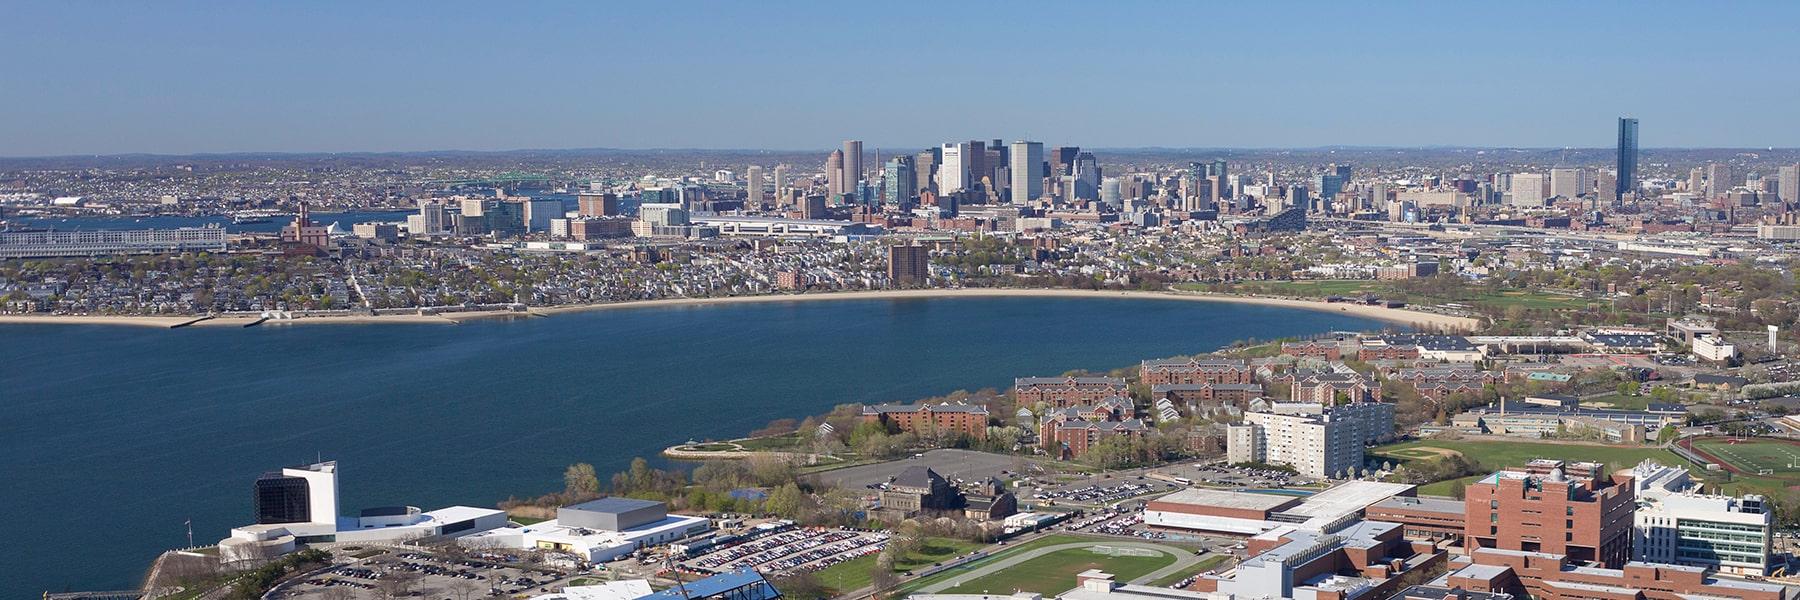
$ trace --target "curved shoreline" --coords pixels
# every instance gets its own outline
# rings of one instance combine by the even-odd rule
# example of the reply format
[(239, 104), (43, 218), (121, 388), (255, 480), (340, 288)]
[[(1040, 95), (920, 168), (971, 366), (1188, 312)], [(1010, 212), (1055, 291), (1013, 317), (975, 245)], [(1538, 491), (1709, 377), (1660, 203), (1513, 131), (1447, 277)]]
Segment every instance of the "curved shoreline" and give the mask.
[[(565, 313), (621, 309), (703, 305), (850, 300), (986, 297), (1098, 298), (1167, 300), (1247, 304), (1343, 314), (1410, 326), (1469, 332), (1480, 326), (1476, 319), (1412, 310), (1358, 304), (1176, 291), (1101, 291), (1037, 288), (956, 288), (952, 289), (879, 290), (701, 298), (678, 298), (532, 308), (524, 312), (504, 311), (451, 312), (433, 315), (315, 316), (268, 322), (264, 326), (280, 326), (294, 324), (359, 324), (410, 323), (453, 324), (475, 319), (547, 316)], [(70, 316), (0, 315), (0, 324), (59, 324), (122, 325), (166, 328), (196, 318), (192, 316)], [(194, 327), (242, 326), (252, 321), (252, 317), (227, 316), (194, 323)]]

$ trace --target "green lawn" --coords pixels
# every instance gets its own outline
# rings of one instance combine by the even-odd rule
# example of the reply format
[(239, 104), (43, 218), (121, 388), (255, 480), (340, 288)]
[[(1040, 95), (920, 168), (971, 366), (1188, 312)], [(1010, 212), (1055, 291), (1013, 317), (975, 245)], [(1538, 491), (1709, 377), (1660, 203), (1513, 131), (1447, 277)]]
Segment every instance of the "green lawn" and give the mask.
[(989, 561), (1041, 547), (1080, 542), (1099, 542), (1093, 538), (1059, 534), (1054, 534), (1020, 544), (1015, 544), (1004, 547), (990, 547), (990, 556), (908, 582), (898, 587), (892, 597), (904, 597), (919, 588), (960, 575)]
[(509, 515), (508, 520), (515, 522), (521, 525), (530, 525), (543, 522), (548, 518), (530, 517), (515, 515)]
[(785, 451), (798, 449), (801, 441), (799, 431), (783, 435), (732, 440), (747, 450), (756, 451)]
[[(895, 571), (912, 571), (968, 553), (984, 545), (979, 543), (947, 538), (926, 538), (918, 551), (910, 554), (895, 565)], [(818, 572), (817, 577), (822, 585), (840, 594), (868, 586), (872, 579), (876, 556), (869, 555), (832, 566)]]
[(1149, 585), (1164, 587), (1171, 586), (1190, 576), (1209, 571), (1229, 560), (1229, 555), (1215, 554), (1205, 558), (1195, 565), (1151, 582)]
[(1471, 441), (1421, 440), (1376, 447), (1369, 451), (1373, 455), (1398, 459), (1423, 458), (1416, 452), (1397, 452), (1419, 448), (1438, 448), (1452, 450), (1479, 461), (1483, 468), (1490, 471), (1510, 466), (1522, 466), (1529, 460), (1538, 458), (1609, 463), (1618, 468), (1628, 468), (1647, 458), (1653, 458), (1665, 464), (1676, 465), (1686, 462), (1667, 450), (1650, 446), (1605, 446), (1581, 444), (1561, 444), (1548, 441)]
[(1115, 576), (1116, 581), (1127, 582), (1173, 564), (1177, 558), (1165, 552), (1150, 556), (1113, 556), (1098, 550), (1104, 543), (1099, 541), (1095, 547), (1060, 550), (1024, 562), (1002, 571), (958, 585), (941, 593), (949, 594), (1012, 593), (1016, 591), (1036, 592), (1047, 596), (1061, 593), (1075, 587), (1077, 574), (1090, 569), (1101, 569)]
[(1465, 487), (1486, 476), (1484, 475), (1475, 475), (1471, 476), (1435, 482), (1419, 486), (1417, 492), (1420, 495), (1435, 496), (1451, 496), (1454, 482), (1461, 481)]

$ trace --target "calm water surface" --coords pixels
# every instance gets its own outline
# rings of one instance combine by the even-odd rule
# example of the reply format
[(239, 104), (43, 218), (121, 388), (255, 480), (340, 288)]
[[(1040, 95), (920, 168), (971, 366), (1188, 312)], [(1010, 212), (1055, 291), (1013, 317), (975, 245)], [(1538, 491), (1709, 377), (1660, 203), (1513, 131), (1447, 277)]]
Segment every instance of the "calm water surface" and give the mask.
[(1148, 358), (1208, 351), (1236, 340), (1385, 327), (1382, 323), (1330, 313), (1258, 306), (1145, 299), (958, 298), (751, 304), (625, 309), (460, 325), (329, 325), (167, 330), (109, 326), (0, 325), (0, 498), (14, 543), (0, 545), (0, 565), (32, 565), (0, 579), (0, 598), (35, 597), (44, 590), (130, 588), (160, 550), (186, 545), (184, 521), (192, 518), (196, 543), (211, 544), (251, 518), (251, 483), (262, 471), (321, 458), (339, 460), (344, 510), (397, 503), (435, 508), (454, 503), (480, 505), (557, 490), (564, 465), (586, 460), (605, 474), (688, 438), (733, 438), (777, 418), (819, 414), (840, 403), (909, 400), (963, 388), (1006, 387), (1014, 376), (1127, 366)]

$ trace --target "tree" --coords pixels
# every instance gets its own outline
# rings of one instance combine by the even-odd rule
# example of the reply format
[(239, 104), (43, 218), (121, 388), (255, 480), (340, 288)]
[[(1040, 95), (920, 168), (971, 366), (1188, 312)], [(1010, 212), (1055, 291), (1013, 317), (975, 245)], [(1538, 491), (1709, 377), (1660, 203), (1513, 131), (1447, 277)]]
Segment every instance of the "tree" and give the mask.
[(1464, 499), (1466, 494), (1466, 484), (1460, 479), (1451, 482), (1449, 491), (1449, 495), (1453, 498), (1460, 500)]
[(1656, 440), (1659, 445), (1666, 445), (1674, 442), (1680, 437), (1679, 429), (1673, 425), (1665, 425), (1658, 433)]
[(566, 493), (576, 496), (589, 496), (598, 494), (601, 486), (593, 466), (587, 463), (577, 463), (571, 465), (565, 470), (564, 479)]
[(804, 495), (795, 483), (790, 482), (786, 484), (776, 488), (770, 492), (765, 503), (765, 511), (791, 518), (799, 515), (805, 499)]

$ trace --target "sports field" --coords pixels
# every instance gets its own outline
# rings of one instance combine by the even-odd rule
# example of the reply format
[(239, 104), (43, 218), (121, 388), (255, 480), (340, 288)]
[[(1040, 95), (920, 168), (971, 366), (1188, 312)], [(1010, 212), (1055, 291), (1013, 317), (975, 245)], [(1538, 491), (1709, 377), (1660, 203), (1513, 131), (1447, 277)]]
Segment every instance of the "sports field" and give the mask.
[(1421, 440), (1372, 448), (1368, 453), (1383, 460), (1392, 459), (1398, 464), (1408, 460), (1427, 460), (1453, 452), (1477, 461), (1484, 470), (1492, 471), (1511, 466), (1522, 466), (1528, 461), (1537, 458), (1608, 463), (1617, 468), (1628, 468), (1650, 457), (1668, 466), (1686, 463), (1672, 452), (1657, 447), (1628, 445), (1624, 446), (1555, 443), (1523, 440), (1517, 441), (1485, 441)]
[(966, 582), (940, 593), (955, 594), (1010, 594), (1016, 591), (1036, 592), (1047, 596), (1059, 594), (1076, 587), (1076, 575), (1090, 569), (1100, 569), (1115, 576), (1115, 581), (1127, 582), (1173, 564), (1177, 558), (1167, 552), (1130, 548), (1109, 548), (1101, 541), (1092, 547), (1061, 550), (1040, 556), (993, 574)]
[(1693, 448), (1718, 459), (1742, 474), (1780, 477), (1800, 474), (1800, 444), (1791, 441), (1761, 438), (1751, 438), (1740, 440), (1727, 437), (1705, 437), (1692, 442)]

